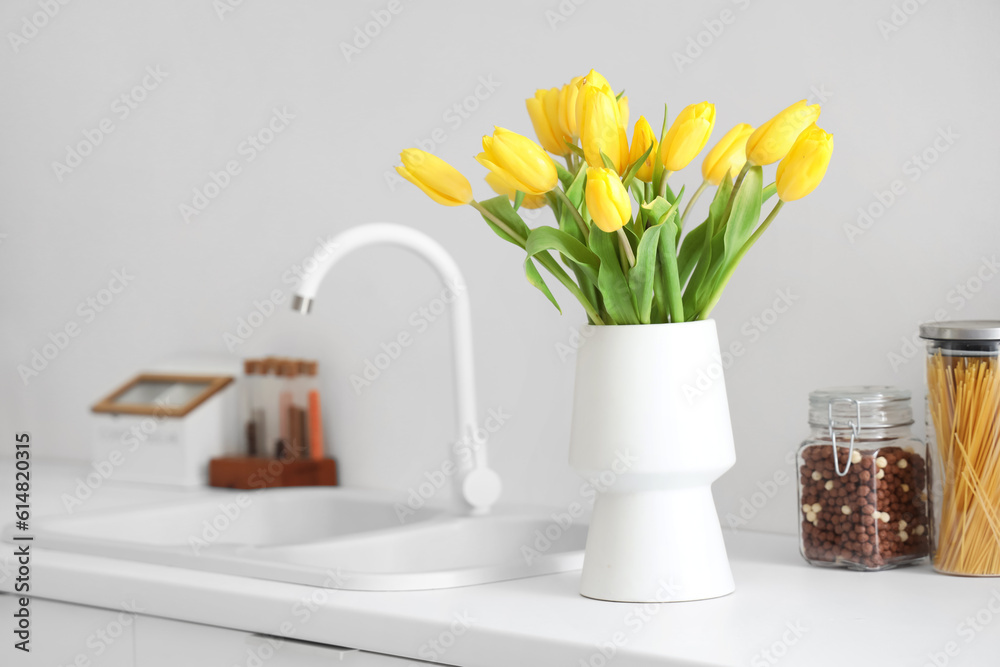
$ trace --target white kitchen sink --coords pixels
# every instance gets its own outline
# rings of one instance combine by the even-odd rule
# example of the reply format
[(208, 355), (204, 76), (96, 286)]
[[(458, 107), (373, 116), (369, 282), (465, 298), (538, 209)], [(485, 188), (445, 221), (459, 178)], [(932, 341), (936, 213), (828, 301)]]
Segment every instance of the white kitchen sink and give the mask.
[[(425, 508), (415, 514), (405, 511), (405, 523), (398, 517), (399, 501), (382, 495), (340, 488), (272, 489), (242, 493), (219, 492), (203, 498), (124, 509), (97, 511), (77, 516), (39, 518), (32, 524), (38, 547), (279, 581), (352, 590), (417, 590), (463, 586), (580, 569), (586, 538), (586, 525), (565, 525), (545, 513), (495, 508), (492, 514), (474, 517), (456, 516), (441, 509)], [(9, 526), (3, 535), (9, 542), (13, 531)]]

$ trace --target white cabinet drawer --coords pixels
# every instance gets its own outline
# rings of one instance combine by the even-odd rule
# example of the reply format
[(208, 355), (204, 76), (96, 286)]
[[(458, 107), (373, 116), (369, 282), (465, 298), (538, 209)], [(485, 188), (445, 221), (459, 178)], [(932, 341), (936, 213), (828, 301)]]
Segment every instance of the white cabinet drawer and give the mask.
[(403, 667), (412, 666), (429, 667), (430, 663), (352, 649), (304, 642), (228, 629), (151, 617), (139, 616), (136, 625), (136, 667), (277, 667)]
[(133, 667), (135, 615), (123, 610), (109, 610), (31, 597), (28, 607), (30, 623), (30, 653), (25, 653), (14, 648), (14, 613), (19, 610), (18, 599), (14, 594), (0, 594), (0, 630), (4, 639), (0, 648), (0, 665), (22, 667)]

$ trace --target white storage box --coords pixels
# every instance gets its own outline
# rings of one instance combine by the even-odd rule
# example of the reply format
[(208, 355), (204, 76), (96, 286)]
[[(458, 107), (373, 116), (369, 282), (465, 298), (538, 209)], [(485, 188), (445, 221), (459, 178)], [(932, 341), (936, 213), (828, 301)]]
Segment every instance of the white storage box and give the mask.
[(210, 459), (235, 453), (238, 444), (236, 387), (231, 376), (142, 373), (94, 405), (95, 435), (93, 453), (95, 466), (100, 474), (117, 480), (187, 485), (207, 485)]

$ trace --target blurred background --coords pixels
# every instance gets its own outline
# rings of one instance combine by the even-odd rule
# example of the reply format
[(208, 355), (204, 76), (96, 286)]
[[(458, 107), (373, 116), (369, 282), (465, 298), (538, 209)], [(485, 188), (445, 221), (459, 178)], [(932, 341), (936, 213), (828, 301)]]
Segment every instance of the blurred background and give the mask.
[[(874, 383), (910, 388), (923, 434), (923, 350), (914, 337), (921, 321), (1000, 317), (1000, 232), (987, 193), (1000, 174), (996, 162), (1000, 7), (994, 2), (928, 3), (917, 0), (827, 3), (744, 0), (690, 3), (571, 0), (493, 4), (398, 0), (341, 2), (244, 0), (66, 3), (56, 0), (8, 0), (0, 10), (6, 45), (0, 49), (0, 282), (0, 418), (7, 432), (30, 430), (37, 456), (85, 460), (90, 458), (92, 404), (140, 370), (182, 355), (232, 359), (273, 354), (319, 358), (328, 436), (346, 485), (401, 490), (414, 487), (440, 465), (455, 435), (448, 318), (431, 310), (443, 287), (430, 269), (403, 251), (376, 247), (351, 257), (329, 274), (308, 319), (288, 307), (297, 274), (335, 233), (366, 221), (394, 221), (426, 231), (454, 254), (465, 274), (473, 308), (480, 414), (504, 416), (489, 440), (493, 463), (505, 480), (505, 501), (563, 507), (580, 499), (581, 480), (566, 465), (576, 342), (584, 311), (552, 280), (562, 316), (523, 278), (521, 251), (499, 241), (472, 210), (442, 208), (393, 173), (401, 149), (413, 146), (433, 151), (468, 175), (480, 200), (492, 196), (474, 156), (495, 124), (533, 136), (523, 100), (595, 67), (630, 98), (632, 124), (642, 113), (659, 129), (664, 101), (673, 112), (703, 99), (717, 104), (716, 139), (737, 122), (758, 125), (800, 98), (824, 106), (819, 124), (837, 138), (832, 166), (817, 192), (788, 206), (742, 264), (716, 310), (735, 434), (739, 462), (715, 486), (720, 519), (735, 528), (795, 532), (794, 451), (807, 432), (807, 392), (831, 385)], [(407, 331), (415, 341), (365, 386), (353, 381), (388, 343)], [(670, 181), (675, 189), (700, 184), (699, 159)], [(711, 197), (704, 197), (693, 217), (701, 220)]]

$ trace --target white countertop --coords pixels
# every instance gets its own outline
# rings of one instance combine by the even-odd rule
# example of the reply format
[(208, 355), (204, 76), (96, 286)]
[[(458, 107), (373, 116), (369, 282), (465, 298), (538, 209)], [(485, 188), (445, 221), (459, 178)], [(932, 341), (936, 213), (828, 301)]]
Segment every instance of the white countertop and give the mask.
[[(145, 614), (280, 636), (283, 623), (297, 639), (369, 650), (412, 658), (427, 657), (432, 641), (456, 628), (451, 647), (436, 657), (439, 662), (466, 666), (579, 665), (807, 665), (811, 667), (882, 664), (888, 666), (996, 665), (1000, 657), (1000, 580), (939, 576), (926, 564), (879, 573), (860, 573), (811, 567), (800, 558), (794, 537), (745, 532), (726, 536), (737, 589), (733, 595), (709, 601), (648, 605), (599, 602), (578, 596), (578, 572), (470, 587), (430, 591), (381, 593), (331, 590), (46, 550), (36, 543), (32, 563), (34, 596), (117, 609), (128, 601)], [(60, 496), (71, 492), (85, 465), (34, 462), (32, 515), (65, 513)], [(206, 493), (106, 482), (80, 511)], [(0, 463), (0, 523), (6, 523), (14, 493), (10, 460)], [(604, 661), (599, 647), (615, 644), (613, 660)], [(10, 549), (5, 549), (0, 567), (10, 568)], [(4, 576), (0, 590), (12, 591), (12, 579)]]

